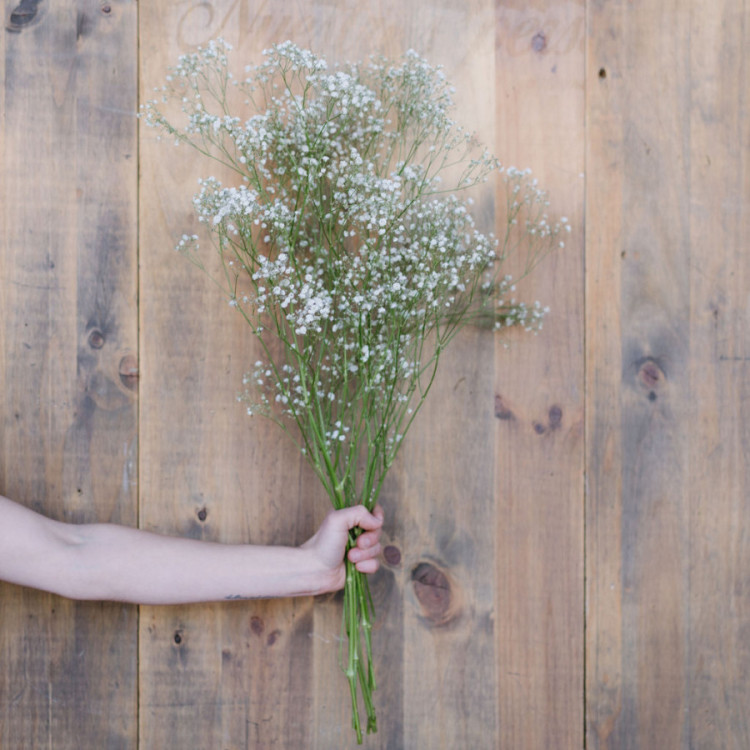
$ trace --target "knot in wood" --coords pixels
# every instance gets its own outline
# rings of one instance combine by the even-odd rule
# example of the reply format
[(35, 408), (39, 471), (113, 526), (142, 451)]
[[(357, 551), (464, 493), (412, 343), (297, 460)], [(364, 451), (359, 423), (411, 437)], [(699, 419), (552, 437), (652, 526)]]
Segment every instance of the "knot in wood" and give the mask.
[(41, 0), (22, 0), (11, 12), (6, 25), (7, 30), (13, 32), (18, 32), (30, 25), (33, 21), (37, 20), (38, 8)]
[(122, 384), (127, 388), (131, 390), (136, 390), (138, 386), (138, 379), (139, 373), (138, 362), (136, 358), (133, 354), (126, 354), (121, 360), (119, 364), (119, 374)]
[(661, 379), (660, 370), (654, 361), (646, 361), (641, 367), (639, 373), (639, 377), (643, 385), (650, 389), (654, 388), (658, 384)]
[(426, 562), (421, 562), (413, 570), (411, 576), (415, 594), (421, 606), (423, 618), (434, 626), (444, 626), (456, 618), (458, 614), (458, 609), (452, 586), (447, 576), (433, 564)]
[(401, 560), (401, 552), (397, 546), (391, 545), (387, 545), (383, 551), (383, 555), (385, 559), (388, 564), (394, 566), (399, 564)]
[(105, 340), (104, 334), (99, 329), (95, 329), (90, 332), (88, 338), (88, 342), (89, 346), (93, 349), (100, 349), (104, 346)]
[(514, 416), (512, 412), (505, 403), (502, 396), (497, 393), (494, 398), (494, 415), (497, 419), (504, 420), (512, 420)]
[(636, 379), (640, 387), (647, 392), (647, 396), (650, 402), (656, 401), (659, 392), (666, 385), (666, 376), (658, 361), (650, 357), (646, 357), (636, 363), (637, 371)]

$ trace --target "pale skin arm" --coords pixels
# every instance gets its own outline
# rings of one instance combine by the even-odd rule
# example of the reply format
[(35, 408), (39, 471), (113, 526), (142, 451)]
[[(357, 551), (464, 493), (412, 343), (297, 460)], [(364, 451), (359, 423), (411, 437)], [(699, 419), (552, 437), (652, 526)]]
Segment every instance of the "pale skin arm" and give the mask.
[(330, 512), (313, 537), (300, 547), (281, 547), (246, 545), (228, 545), (160, 535), (114, 524), (70, 524), (54, 521), (0, 495), (0, 580), (52, 592), (72, 599), (109, 600), (146, 604), (170, 604), (256, 598), (314, 595), (338, 590), (344, 585), (345, 575), (344, 557), (349, 531), (358, 526), (363, 530), (347, 556), (362, 573), (377, 571), (383, 513), (379, 507), (371, 514), (362, 506)]

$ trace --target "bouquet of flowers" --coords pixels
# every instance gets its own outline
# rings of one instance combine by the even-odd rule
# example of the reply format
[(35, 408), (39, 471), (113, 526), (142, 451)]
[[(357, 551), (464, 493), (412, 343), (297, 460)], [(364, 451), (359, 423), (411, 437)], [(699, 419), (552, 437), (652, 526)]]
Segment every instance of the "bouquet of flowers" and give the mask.
[[(273, 419), (296, 441), (336, 508), (362, 503), (372, 510), (405, 435), (430, 390), (443, 351), (463, 325), (479, 322), (499, 327), (517, 324), (539, 330), (545, 309), (515, 301), (513, 280), (499, 270), (508, 253), (523, 247), (523, 275), (571, 228), (565, 219), (551, 224), (546, 215), (547, 197), (525, 169), (504, 168), (451, 118), (451, 89), (443, 73), (410, 50), (397, 62), (380, 59), (331, 67), (322, 58), (287, 41), (264, 52), (264, 60), (237, 79), (228, 68), (229, 44), (219, 39), (179, 59), (156, 98), (144, 105), (144, 120), (178, 143), (188, 144), (236, 175), (235, 184), (225, 185), (214, 177), (202, 179), (194, 203), (199, 220), (207, 226), (221, 260), (219, 282), (234, 309), (244, 318), (265, 355), (244, 378), (246, 411)], [(348, 561), (342, 622), (348, 648), (342, 664), (350, 685), (354, 731), (362, 742), (358, 692), (367, 716), (367, 732), (376, 731), (371, 635), (373, 607), (367, 580)], [(497, 173), (507, 187), (501, 239), (477, 230), (466, 191)], [(195, 235), (182, 237), (177, 247), (203, 269)], [(174, 121), (164, 110), (175, 101), (181, 112)]]

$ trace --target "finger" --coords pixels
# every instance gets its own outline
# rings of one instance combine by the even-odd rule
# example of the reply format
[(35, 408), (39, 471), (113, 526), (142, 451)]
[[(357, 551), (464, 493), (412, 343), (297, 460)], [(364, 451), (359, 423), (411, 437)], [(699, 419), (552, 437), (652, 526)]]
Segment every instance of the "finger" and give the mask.
[(349, 551), (348, 556), (351, 562), (360, 562), (369, 559), (375, 558), (381, 553), (381, 547), (379, 543), (376, 544), (367, 548), (354, 547)]
[(363, 549), (371, 547), (378, 544), (381, 532), (381, 529), (362, 533), (357, 540), (357, 546)]
[(362, 573), (369, 574), (375, 573), (379, 568), (380, 564), (378, 559), (370, 559), (357, 563), (355, 566), (358, 571)]

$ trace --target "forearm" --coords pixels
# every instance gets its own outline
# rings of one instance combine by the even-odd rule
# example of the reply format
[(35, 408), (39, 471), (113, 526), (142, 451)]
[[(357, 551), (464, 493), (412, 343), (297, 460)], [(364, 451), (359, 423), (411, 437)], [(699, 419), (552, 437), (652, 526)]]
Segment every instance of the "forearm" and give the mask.
[[(107, 524), (71, 524), (54, 521), (0, 495), (0, 579), (76, 599), (111, 600), (151, 604), (187, 603), (249, 598), (285, 597), (325, 593), (343, 588), (345, 577), (344, 552), (360, 572), (373, 573), (378, 569), (379, 539), (383, 518), (382, 510), (377, 508), (374, 516), (361, 506), (330, 512), (311, 539), (299, 548), (220, 544), (155, 534), (122, 526)], [(360, 526), (355, 547), (350, 549), (350, 529)]]
[(167, 604), (257, 598), (312, 595), (331, 590), (334, 586), (330, 572), (317, 565), (308, 552), (302, 548), (243, 545), (227, 545), (159, 535), (119, 526), (107, 525), (90, 525), (79, 529), (77, 543), (68, 546), (68, 560), (64, 567), (69, 572), (59, 581), (60, 593), (71, 598), (112, 600), (148, 604)]

